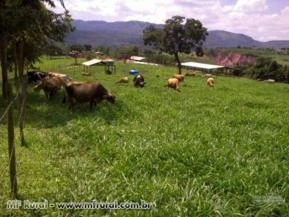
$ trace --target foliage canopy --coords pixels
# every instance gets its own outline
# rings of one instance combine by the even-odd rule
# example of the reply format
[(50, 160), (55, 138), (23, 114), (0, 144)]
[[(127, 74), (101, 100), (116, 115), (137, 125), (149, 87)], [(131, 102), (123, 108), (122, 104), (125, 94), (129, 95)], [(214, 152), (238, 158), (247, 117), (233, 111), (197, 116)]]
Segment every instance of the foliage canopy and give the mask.
[(162, 28), (157, 28), (152, 25), (144, 30), (143, 35), (144, 44), (152, 47), (161, 51), (174, 55), (177, 62), (178, 63), (179, 73), (181, 73), (181, 65), (179, 57), (179, 53), (185, 53), (189, 54), (194, 50), (199, 57), (203, 55), (202, 47), (208, 33), (206, 28), (202, 24), (199, 20), (193, 19), (191, 18), (185, 19), (185, 17), (179, 16), (173, 16), (172, 18), (167, 20)]

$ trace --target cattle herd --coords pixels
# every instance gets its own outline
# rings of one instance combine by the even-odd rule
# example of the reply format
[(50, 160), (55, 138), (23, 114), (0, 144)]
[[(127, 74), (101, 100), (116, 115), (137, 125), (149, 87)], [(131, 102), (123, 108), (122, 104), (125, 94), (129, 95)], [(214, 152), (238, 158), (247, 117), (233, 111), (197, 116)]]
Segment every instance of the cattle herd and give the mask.
[[(115, 103), (115, 96), (111, 93), (98, 81), (88, 81), (84, 82), (74, 81), (67, 75), (54, 72), (31, 71), (27, 72), (28, 83), (34, 83), (35, 85), (33, 89), (37, 92), (43, 90), (47, 98), (50, 99), (58, 93), (62, 87), (65, 89), (65, 94), (63, 99), (63, 103), (68, 102), (70, 110), (73, 110), (75, 104), (88, 102), (90, 106), (90, 110), (94, 106), (99, 102), (106, 100), (111, 103)], [(180, 92), (180, 82), (184, 80), (185, 76), (195, 76), (195, 73), (191, 72), (184, 75), (176, 74), (169, 78), (166, 86)], [(133, 83), (135, 87), (141, 87), (141, 88), (145, 86), (145, 81), (143, 75), (137, 74), (133, 79)], [(212, 74), (205, 74), (204, 76), (207, 80), (207, 84), (210, 88), (214, 86), (214, 79)], [(129, 77), (125, 76), (116, 82), (116, 84), (125, 83), (129, 83)]]

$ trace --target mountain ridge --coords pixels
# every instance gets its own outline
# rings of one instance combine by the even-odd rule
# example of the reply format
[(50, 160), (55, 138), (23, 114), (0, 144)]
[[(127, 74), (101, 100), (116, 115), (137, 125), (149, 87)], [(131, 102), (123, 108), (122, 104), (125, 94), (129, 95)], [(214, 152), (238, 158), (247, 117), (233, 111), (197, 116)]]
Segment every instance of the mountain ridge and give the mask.
[[(65, 40), (66, 43), (71, 44), (77, 43), (80, 44), (90, 44), (94, 46), (118, 46), (135, 45), (144, 47), (142, 36), (143, 30), (150, 25), (154, 25), (158, 27), (162, 27), (162, 24), (156, 24), (147, 22), (139, 21), (118, 21), (114, 22), (98, 21), (94, 20), (90, 21), (77, 20), (73, 20), (73, 26), (75, 26), (76, 30), (68, 35)], [(274, 48), (278, 48), (289, 47), (289, 40), (272, 40), (265, 42), (258, 41), (247, 35), (240, 33), (235, 33), (227, 31), (221, 30), (212, 30), (208, 32), (209, 34), (205, 43), (203, 47), (210, 48), (214, 48), (221, 47), (225, 48), (232, 47), (253, 47)]]

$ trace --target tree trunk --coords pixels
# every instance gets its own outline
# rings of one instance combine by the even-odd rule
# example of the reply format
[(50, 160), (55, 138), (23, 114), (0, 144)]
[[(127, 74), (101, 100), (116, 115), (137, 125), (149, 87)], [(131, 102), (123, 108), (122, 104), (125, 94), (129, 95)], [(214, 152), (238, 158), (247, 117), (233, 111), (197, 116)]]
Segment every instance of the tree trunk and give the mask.
[(7, 64), (7, 42), (5, 38), (1, 38), (0, 41), (0, 58), (2, 74), (2, 95), (4, 100), (4, 104), (5, 104), (5, 100), (7, 100), (7, 98), (8, 92), (7, 94), (8, 88), (8, 81)]
[(181, 64), (178, 54), (178, 52), (177, 52), (175, 53), (174, 54), (176, 62), (177, 60), (178, 73), (181, 74), (182, 74), (181, 69)]
[[(19, 83), (18, 78), (18, 71), (17, 62), (15, 61), (14, 70), (15, 70), (14, 73), (14, 77), (17, 84), (17, 89), (18, 87), (18, 81)], [(18, 49), (14, 48), (14, 59), (16, 60), (17, 56), (17, 50)]]
[(19, 87), (18, 92), (19, 100), (18, 121), (18, 125), (20, 133), (20, 139), (22, 147), (24, 144), (25, 146), (24, 127), (25, 116), (26, 98), (26, 89), (27, 85), (26, 84), (26, 80), (24, 77), (24, 60), (23, 53), (24, 49), (23, 48), (24, 44), (21, 40), (17, 46), (17, 52), (16, 59), (19, 76)]
[(11, 105), (8, 110), (8, 151), (9, 169), (11, 188), (11, 195), (12, 199), (16, 199), (17, 197), (17, 193), (18, 189), (17, 184), (16, 165), (15, 145), (14, 140), (14, 131), (13, 114), (13, 110), (12, 95), (12, 91), (11, 84), (8, 84), (8, 100), (9, 104), (11, 103)]
[(7, 127), (8, 133), (8, 160), (9, 170), (11, 189), (11, 196), (14, 200), (17, 196), (17, 186), (16, 165), (15, 150), (14, 137), (14, 133), (13, 112), (12, 94), (12, 90), (11, 86), (8, 82), (7, 60), (7, 42), (5, 38), (0, 39), (0, 57), (1, 61), (2, 79), (2, 87), (4, 103), (4, 107), (8, 109)]

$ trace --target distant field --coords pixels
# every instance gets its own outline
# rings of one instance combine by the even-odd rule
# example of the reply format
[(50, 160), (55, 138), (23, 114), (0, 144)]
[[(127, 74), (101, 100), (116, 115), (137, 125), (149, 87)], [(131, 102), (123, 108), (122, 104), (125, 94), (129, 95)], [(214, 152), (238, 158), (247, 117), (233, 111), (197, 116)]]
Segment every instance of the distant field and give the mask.
[(231, 48), (227, 49), (223, 48), (225, 49), (220, 49), (224, 51), (229, 51), (236, 52), (244, 54), (251, 54), (256, 56), (269, 57), (275, 60), (280, 64), (289, 66), (289, 54), (283, 53), (280, 51), (272, 50), (268, 49), (254, 48), (247, 49), (249, 48)]
[[(39, 64), (40, 70), (50, 70), (68, 74), (75, 80), (99, 80), (117, 97), (114, 105), (103, 102), (90, 112), (88, 104), (77, 105), (74, 113), (69, 112), (67, 105), (61, 103), (63, 93), (49, 102), (42, 93), (34, 93), (30, 85), (25, 129), (27, 142), (27, 147), (16, 146), (17, 168), (20, 195), (22, 200), (39, 201), (48, 200), (50, 203), (76, 201), (88, 202), (94, 200), (106, 202), (137, 202), (146, 201), (154, 204), (154, 208), (148, 211), (126, 210), (59, 210), (52, 208), (41, 210), (27, 210), (23, 209), (11, 211), (4, 209), (9, 198), (9, 182), (7, 160), (7, 137), (4, 124), (0, 123), (0, 216), (183, 216), (289, 216), (289, 123), (289, 84), (266, 84), (243, 78), (225, 77), (217, 77), (215, 88), (207, 88), (206, 81), (201, 76), (185, 78), (179, 93), (164, 86), (167, 79), (176, 72), (176, 68), (160, 66), (133, 65), (117, 62), (117, 75), (105, 75), (102, 65), (89, 69), (94, 76), (86, 77), (79, 74), (84, 70), (82, 66), (73, 66), (74, 59), (45, 59)], [(119, 85), (114, 83), (121, 77), (127, 75), (130, 68), (136, 68), (144, 75), (147, 85), (142, 89), (135, 89), (132, 83)]]

